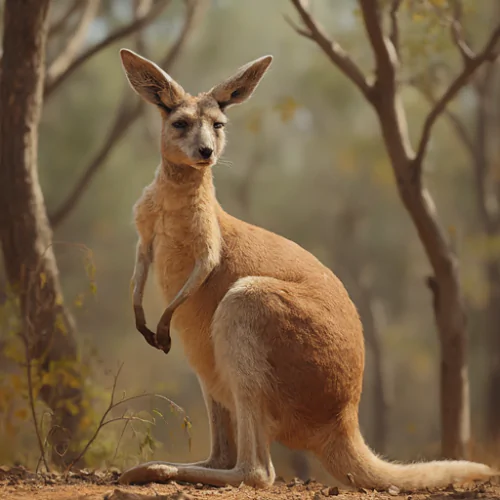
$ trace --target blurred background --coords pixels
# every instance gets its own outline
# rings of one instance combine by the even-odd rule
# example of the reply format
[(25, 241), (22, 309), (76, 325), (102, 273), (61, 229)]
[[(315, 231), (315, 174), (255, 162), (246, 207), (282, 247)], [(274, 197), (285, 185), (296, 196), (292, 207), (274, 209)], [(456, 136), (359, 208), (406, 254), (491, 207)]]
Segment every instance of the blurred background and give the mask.
[[(197, 378), (186, 363), (179, 340), (173, 335), (173, 348), (168, 356), (149, 347), (134, 326), (130, 289), (136, 239), (131, 210), (159, 163), (159, 115), (153, 107), (144, 107), (126, 82), (118, 54), (119, 47), (128, 47), (159, 63), (170, 56), (167, 71), (191, 94), (207, 90), (248, 61), (269, 53), (274, 56), (273, 65), (250, 101), (229, 111), (228, 144), (222, 164), (213, 168), (219, 202), (231, 214), (292, 239), (318, 257), (342, 279), (357, 306), (365, 326), (367, 357), (360, 417), (363, 434), (375, 450), (394, 460), (413, 460), (440, 455), (439, 379), (440, 352), (430, 292), (425, 281), (431, 270), (415, 230), (401, 202), (375, 114), (357, 90), (315, 44), (296, 33), (284, 17), (298, 21), (297, 13), (288, 0), (209, 0), (197, 2), (171, 1), (141, 28), (104, 47), (58, 82), (66, 67), (50, 66), (82, 28), (75, 53), (79, 55), (143, 14), (150, 6), (129, 0), (101, 0), (90, 13), (90, 1), (52, 0), (47, 58), (48, 71), (39, 142), (39, 176), (54, 234), (55, 250), (65, 301), (76, 321), (75, 335), (87, 368), (86, 383), (94, 392), (89, 404), (88, 429), (95, 425), (106, 406), (116, 369), (123, 363), (117, 389), (131, 395), (145, 391), (160, 392), (185, 409), (190, 419), (189, 439), (181, 417), (162, 408), (149, 437), (126, 428), (118, 451), (114, 450), (124, 425), (108, 425), (89, 452), (89, 465), (130, 465), (143, 457), (179, 461), (204, 459), (209, 450), (208, 423)], [(500, 265), (500, 238), (486, 231), (478, 197), (477, 167), (453, 120), (457, 119), (472, 141), (481, 139), (474, 82), (452, 102), (453, 117), (444, 114), (434, 128), (423, 176), (437, 209), (439, 219), (459, 258), (467, 320), (473, 450), (482, 458), (491, 439), (487, 425), (489, 401), (499, 396), (487, 385), (500, 353), (493, 350), (491, 338), (500, 336), (500, 325), (493, 314), (500, 304), (492, 300), (491, 268)], [(400, 75), (411, 140), (416, 141), (429, 108), (429, 95), (417, 84), (425, 74), (438, 91), (459, 69), (462, 61), (438, 12), (423, 2), (404, 2), (401, 13), (400, 37), (405, 56)], [(35, 436), (22, 402), (9, 392), (23, 371), (6, 359), (1, 361), (0, 410), (0, 462), (37, 463)], [(311, 12), (369, 75), (373, 68), (372, 53), (354, 0), (317, 0), (310, 3)], [(488, 106), (487, 186), (500, 180), (500, 79), (496, 73)], [(463, 22), (472, 46), (482, 46), (499, 11), (498, 0), (465, 1)], [(310, 475), (327, 480), (316, 462), (276, 446), (273, 452), (278, 475)], [(149, 280), (144, 303), (149, 324), (154, 326), (165, 306), (153, 279)], [(134, 403), (134, 409), (152, 414), (164, 403), (146, 400)], [(500, 191), (491, 194), (489, 204), (497, 203)], [(3, 327), (1, 337), (7, 346), (8, 329)], [(178, 54), (170, 49), (180, 43)]]

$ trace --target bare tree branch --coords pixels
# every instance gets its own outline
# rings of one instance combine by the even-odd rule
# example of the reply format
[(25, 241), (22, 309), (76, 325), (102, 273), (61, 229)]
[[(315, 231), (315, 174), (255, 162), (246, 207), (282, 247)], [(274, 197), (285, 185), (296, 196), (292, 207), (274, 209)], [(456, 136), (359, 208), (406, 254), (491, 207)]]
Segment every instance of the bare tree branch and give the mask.
[(397, 58), (396, 51), (390, 40), (386, 37), (383, 32), (380, 6), (378, 1), (370, 0), (359, 0), (364, 24), (374, 55), (376, 63), (376, 68), (377, 80), (387, 85), (393, 90), (395, 86), (395, 77)]
[(391, 27), (389, 38), (393, 45), (399, 58), (400, 51), (399, 28), (397, 16), (400, 7), (403, 0), (392, 0), (390, 11), (390, 15)]
[[(449, 109), (445, 109), (443, 112), (454, 129), (457, 136), (461, 140), (469, 154), (474, 158), (474, 145), (473, 140), (463, 121), (459, 116)], [(414, 86), (433, 107), (437, 104), (437, 100), (431, 91), (421, 86), (415, 84)]]
[[(52, 227), (57, 227), (71, 212), (75, 208), (96, 174), (105, 163), (112, 151), (134, 123), (142, 114), (145, 108), (144, 102), (140, 100), (134, 104), (130, 104), (129, 89), (127, 85), (120, 101), (113, 121), (103, 143), (84, 170), (82, 175), (68, 195), (56, 210), (49, 217)], [(178, 37), (160, 62), (160, 66), (169, 72), (185, 46), (194, 27), (203, 3), (198, 0), (185, 0), (186, 6), (186, 14), (183, 27)]]
[(89, 59), (97, 53), (112, 44), (132, 34), (138, 30), (143, 28), (156, 19), (159, 15), (167, 6), (171, 0), (156, 0), (150, 10), (140, 18), (134, 20), (128, 24), (111, 32), (107, 38), (94, 45), (74, 59), (67, 67), (65, 71), (53, 80), (48, 79), (45, 86), (44, 96), (45, 100), (77, 69)]
[(53, 25), (49, 29), (48, 37), (51, 38), (57, 35), (65, 29), (67, 22), (75, 12), (77, 12), (81, 7), (83, 3), (79, 0), (73, 0), (69, 7), (61, 17), (59, 20), (55, 21)]
[(474, 55), (465, 38), (462, 21), (463, 15), (463, 7), (462, 0), (454, 0), (452, 3), (452, 7), (453, 15), (450, 24), (452, 38), (462, 58), (464, 65), (467, 65), (471, 59), (473, 59)]
[(292, 27), (301, 35), (316, 42), (316, 43), (330, 59), (358, 88), (369, 101), (372, 87), (368, 84), (366, 77), (344, 49), (334, 40), (329, 39), (322, 29), (313, 18), (306, 8), (302, 0), (291, 0), (299, 14), (307, 30), (297, 27), (292, 22)]
[(482, 64), (498, 56), (496, 49), (500, 36), (500, 24), (493, 32), (481, 52), (476, 55), (465, 64), (461, 72), (451, 83), (448, 88), (432, 109), (425, 120), (419, 144), (415, 158), (413, 161), (415, 168), (420, 169), (430, 138), (432, 129), (436, 121), (446, 108), (449, 103), (456, 95), (467, 83), (469, 79)]
[(79, 23), (75, 31), (73, 36), (66, 45), (64, 50), (60, 53), (52, 63), (47, 71), (46, 77), (50, 81), (54, 81), (64, 73), (72, 62), (84, 43), (88, 28), (91, 23), (97, 14), (100, 4), (100, 0), (86, 0), (86, 4)]

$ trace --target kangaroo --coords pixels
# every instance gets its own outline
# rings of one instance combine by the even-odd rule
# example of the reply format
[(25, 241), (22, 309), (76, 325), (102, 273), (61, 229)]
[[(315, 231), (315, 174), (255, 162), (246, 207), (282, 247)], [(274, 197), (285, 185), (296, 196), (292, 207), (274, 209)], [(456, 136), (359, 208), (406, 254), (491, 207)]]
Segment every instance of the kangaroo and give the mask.
[[(208, 460), (190, 464), (150, 462), (126, 470), (119, 480), (124, 484), (175, 480), (220, 486), (245, 484), (264, 488), (274, 483), (275, 473), (270, 454), (270, 444), (274, 439), (291, 448), (312, 451), (336, 480), (351, 486), (385, 489), (392, 485), (407, 490), (489, 478), (497, 472), (483, 464), (465, 461), (437, 461), (404, 465), (387, 462), (376, 456), (365, 443), (359, 429), (358, 412), (364, 366), (364, 339), (359, 315), (340, 280), (314, 256), (290, 240), (232, 217), (222, 209), (215, 195), (212, 170), (225, 148), (226, 109), (249, 99), (272, 62), (272, 56), (264, 56), (240, 68), (235, 75), (206, 92), (193, 97), (158, 66), (128, 49), (119, 51), (126, 76), (134, 91), (158, 109), (162, 119), (161, 138), (161, 162), (152, 183), (146, 187), (134, 208), (135, 221), (139, 237), (133, 278), (136, 325), (149, 343), (168, 352), (170, 345), (170, 327), (179, 335), (188, 360), (199, 378), (210, 421), (211, 451)], [(152, 263), (167, 306), (155, 333), (147, 328), (142, 306), (142, 296), (149, 268)]]

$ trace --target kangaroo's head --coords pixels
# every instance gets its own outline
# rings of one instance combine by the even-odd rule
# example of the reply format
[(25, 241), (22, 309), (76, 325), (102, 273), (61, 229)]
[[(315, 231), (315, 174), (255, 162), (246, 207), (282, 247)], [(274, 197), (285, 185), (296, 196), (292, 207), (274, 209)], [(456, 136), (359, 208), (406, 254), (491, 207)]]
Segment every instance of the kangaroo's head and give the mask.
[(129, 50), (123, 48), (120, 53), (123, 66), (130, 85), (141, 97), (158, 108), (162, 117), (162, 132), (161, 145), (162, 159), (168, 163), (201, 169), (214, 165), (222, 154), (225, 144), (225, 133), (224, 128), (227, 121), (225, 112), (228, 107), (246, 101), (252, 94), (271, 63), (272, 56), (262, 57), (240, 68), (235, 75), (212, 88), (210, 91), (192, 97), (182, 87), (157, 65)]

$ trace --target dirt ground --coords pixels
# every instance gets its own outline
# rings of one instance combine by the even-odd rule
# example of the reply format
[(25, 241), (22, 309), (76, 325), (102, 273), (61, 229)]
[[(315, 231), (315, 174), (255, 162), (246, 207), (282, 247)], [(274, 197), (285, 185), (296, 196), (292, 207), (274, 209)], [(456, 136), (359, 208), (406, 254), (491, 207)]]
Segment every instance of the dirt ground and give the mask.
[(237, 488), (228, 487), (222, 488), (215, 488), (198, 485), (184, 485), (173, 482), (164, 485), (154, 484), (142, 487), (125, 487), (117, 484), (118, 471), (97, 472), (83, 471), (65, 477), (55, 474), (36, 475), (21, 467), (8, 468), (0, 466), (0, 500), (29, 500), (33, 499), (48, 500), (177, 500), (204, 499), (303, 499), (322, 500), (332, 496), (340, 500), (378, 500), (382, 499), (433, 500), (500, 499), (500, 486), (496, 484), (479, 484), (458, 488), (449, 487), (444, 490), (413, 493), (400, 493), (394, 490), (382, 493), (368, 490), (356, 491), (349, 491), (326, 486), (311, 480), (304, 482), (297, 480), (288, 482), (278, 479), (272, 488), (265, 490), (257, 490), (244, 486)]

